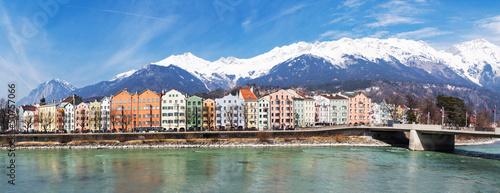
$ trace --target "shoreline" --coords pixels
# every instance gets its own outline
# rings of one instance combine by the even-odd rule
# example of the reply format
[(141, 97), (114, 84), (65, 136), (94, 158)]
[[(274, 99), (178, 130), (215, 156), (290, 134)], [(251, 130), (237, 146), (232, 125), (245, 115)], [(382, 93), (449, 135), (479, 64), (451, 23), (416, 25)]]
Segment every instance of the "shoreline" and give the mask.
[[(170, 149), (187, 148), (251, 148), (296, 147), (400, 147), (405, 145), (393, 145), (378, 140), (370, 139), (371, 140), (359, 141), (344, 141), (340, 142), (336, 141), (287, 141), (273, 140), (266, 142), (261, 141), (245, 142), (210, 142), (194, 143), (190, 142), (166, 143), (121, 143), (117, 141), (103, 144), (95, 143), (87, 143), (80, 144), (66, 143), (50, 142), (50, 145), (46, 142), (31, 143), (28, 145), (23, 144), (25, 143), (16, 144), (15, 148), (18, 149), (153, 149), (166, 148)], [(498, 142), (500, 139), (490, 139), (488, 140), (483, 140), (479, 141), (475, 140), (468, 140), (456, 142), (456, 146), (484, 145), (491, 144)], [(7, 150), (12, 147), (7, 146), (1, 146), (0, 149)]]
[(455, 143), (455, 146), (469, 146), (484, 145), (493, 144), (500, 141), (500, 138), (496, 138), (498, 139), (491, 139), (483, 141), (478, 141), (472, 140), (472, 142), (468, 142), (466, 141), (470, 141), (470, 140), (458, 142)]

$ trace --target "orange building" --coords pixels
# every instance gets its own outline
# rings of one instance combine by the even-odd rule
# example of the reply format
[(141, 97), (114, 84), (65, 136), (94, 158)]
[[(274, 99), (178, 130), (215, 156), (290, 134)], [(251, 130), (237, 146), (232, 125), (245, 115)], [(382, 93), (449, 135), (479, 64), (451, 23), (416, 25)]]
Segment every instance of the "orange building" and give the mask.
[(215, 130), (215, 101), (212, 99), (207, 99), (203, 101), (202, 113), (203, 117), (202, 116), (203, 122), (203, 129), (206, 130)]
[(349, 114), (349, 119), (348, 123), (351, 125), (365, 125), (370, 124), (371, 120), (370, 118), (371, 104), (371, 99), (369, 98), (365, 95), (361, 93), (354, 93), (350, 94), (343, 94), (349, 97), (348, 106), (349, 104), (348, 110), (349, 108), (348, 116)]
[(140, 93), (130, 94), (127, 88), (125, 89), (116, 94), (111, 96), (111, 109), (110, 113), (111, 131), (121, 131), (126, 132), (142, 130), (153, 130), (161, 128), (160, 117), (160, 102), (161, 94), (147, 89)]

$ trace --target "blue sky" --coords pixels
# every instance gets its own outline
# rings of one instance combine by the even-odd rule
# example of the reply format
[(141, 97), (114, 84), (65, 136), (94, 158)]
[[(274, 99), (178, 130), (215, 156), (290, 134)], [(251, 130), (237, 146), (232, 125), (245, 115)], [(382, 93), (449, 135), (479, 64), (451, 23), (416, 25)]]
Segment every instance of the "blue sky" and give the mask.
[(199, 57), (212, 61), (225, 57), (249, 58), (267, 52), (275, 47), (303, 41), (309, 42), (337, 40), (344, 37), (355, 38), (369, 37), (384, 38), (392, 37), (425, 41), (438, 50), (445, 49), (453, 44), (474, 39), (483, 38), (500, 46), (500, 1), (455, 1), (420, 0), (402, 1), (397, 0), (379, 1), (363, 1), (357, 0), (335, 1), (314, 1), (206, 0), (148, 1), (66, 0), (0, 1), (0, 72), (1, 82), (0, 98), (7, 98), (7, 82), (16, 82), (19, 88), (18, 93), (19, 99), (27, 94), (40, 83), (56, 78), (63, 79), (76, 86), (80, 87), (110, 79), (117, 74), (141, 67), (146, 64), (159, 61), (169, 56), (189, 52)]

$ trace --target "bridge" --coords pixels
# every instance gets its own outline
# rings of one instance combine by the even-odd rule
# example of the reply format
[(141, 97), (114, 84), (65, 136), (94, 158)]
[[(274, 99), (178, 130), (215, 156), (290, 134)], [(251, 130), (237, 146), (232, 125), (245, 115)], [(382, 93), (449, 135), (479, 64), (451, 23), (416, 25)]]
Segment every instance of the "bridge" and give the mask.
[(325, 127), (314, 130), (320, 130), (324, 131), (331, 130), (339, 130), (362, 129), (367, 129), (371, 131), (382, 131), (405, 132), (409, 132), (409, 149), (415, 151), (449, 151), (454, 150), (455, 142), (455, 135), (471, 136), (478, 137), (485, 137), (500, 138), (500, 128), (496, 128), (495, 131), (476, 131), (454, 130), (443, 129), (441, 125), (434, 125), (412, 124), (396, 124), (392, 127), (359, 126), (350, 127), (346, 126), (345, 127), (339, 126)]

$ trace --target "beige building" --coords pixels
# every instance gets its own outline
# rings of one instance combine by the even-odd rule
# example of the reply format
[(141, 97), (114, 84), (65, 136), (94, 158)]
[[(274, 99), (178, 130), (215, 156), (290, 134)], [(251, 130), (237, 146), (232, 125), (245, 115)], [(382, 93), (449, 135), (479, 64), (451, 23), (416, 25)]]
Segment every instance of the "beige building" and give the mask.
[(101, 122), (101, 102), (100, 102), (96, 100), (96, 101), (90, 103), (89, 110), (89, 129), (92, 131), (100, 130)]
[(240, 89), (237, 95), (238, 98), (243, 99), (244, 99), (245, 103), (244, 117), (245, 121), (246, 128), (253, 129), (257, 129), (258, 127), (258, 100), (254, 93), (253, 92), (253, 88), (249, 89)]
[(41, 131), (54, 132), (56, 129), (56, 125), (57, 107), (58, 103), (53, 103), (44, 105), (38, 107), (39, 112), (38, 117), (38, 122), (39, 130)]
[(186, 103), (186, 96), (180, 92), (174, 89), (173, 89), (163, 94), (161, 98), (161, 127), (168, 130), (170, 129), (179, 131), (180, 129), (186, 130), (186, 117), (185, 113)]

